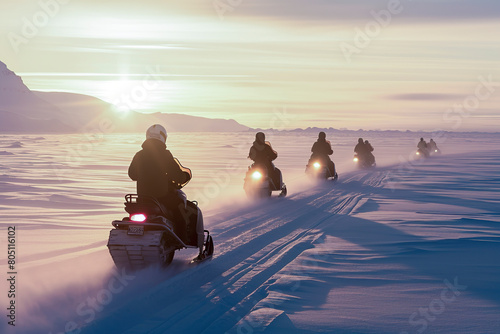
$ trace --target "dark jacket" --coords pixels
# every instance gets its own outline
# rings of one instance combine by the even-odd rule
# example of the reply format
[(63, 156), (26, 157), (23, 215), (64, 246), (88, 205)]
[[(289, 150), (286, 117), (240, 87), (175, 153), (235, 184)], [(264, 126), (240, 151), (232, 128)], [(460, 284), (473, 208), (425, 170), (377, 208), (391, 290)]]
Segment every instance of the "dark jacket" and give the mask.
[(147, 139), (142, 145), (142, 150), (136, 153), (129, 167), (128, 173), (130, 178), (137, 182), (137, 192), (139, 196), (151, 196), (156, 198), (160, 198), (170, 194), (181, 185), (189, 181), (191, 175), (188, 169), (183, 169), (177, 161), (172, 155), (170, 151), (166, 149), (166, 145), (157, 139)]
[(358, 143), (355, 147), (353, 151), (359, 155), (366, 155), (368, 152), (366, 145), (363, 143)]
[(333, 154), (333, 149), (332, 151), (331, 145), (329, 141), (325, 140), (318, 139), (313, 145), (311, 151), (312, 152), (314, 156), (327, 156)]
[(271, 144), (267, 141), (263, 143), (255, 141), (249, 151), (249, 158), (259, 164), (271, 165), (269, 164), (278, 157), (277, 152), (272, 149)]

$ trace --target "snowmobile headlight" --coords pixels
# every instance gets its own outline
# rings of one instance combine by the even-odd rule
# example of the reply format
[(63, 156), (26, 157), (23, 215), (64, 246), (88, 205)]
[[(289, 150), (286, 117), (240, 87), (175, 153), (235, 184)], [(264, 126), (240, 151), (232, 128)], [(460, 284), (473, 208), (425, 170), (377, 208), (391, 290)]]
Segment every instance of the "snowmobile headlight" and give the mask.
[(438, 151), (436, 148), (435, 152), (437, 153)]
[(359, 158), (358, 160), (358, 157), (354, 157), (353, 161), (356, 162), (358, 162)]
[(145, 214), (139, 213), (137, 214), (131, 214), (130, 216), (130, 220), (136, 222), (144, 222), (146, 219), (147, 218)]
[(258, 171), (254, 171), (252, 174), (252, 178), (256, 180), (258, 180), (262, 178), (262, 174)]
[(319, 169), (321, 166), (322, 165), (318, 162), (316, 162), (313, 164), (314, 168)]
[(420, 155), (420, 152), (415, 153), (418, 155)]

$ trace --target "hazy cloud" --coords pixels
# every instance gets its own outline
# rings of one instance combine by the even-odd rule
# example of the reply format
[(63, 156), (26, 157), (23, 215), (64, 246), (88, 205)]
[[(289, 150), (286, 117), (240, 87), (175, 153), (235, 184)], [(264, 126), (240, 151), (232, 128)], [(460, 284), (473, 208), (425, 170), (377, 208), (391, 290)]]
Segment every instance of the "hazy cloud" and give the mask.
[[(254, 0), (250, 1), (243, 1), (230, 15), (240, 15), (265, 16), (309, 20), (325, 20), (329, 21), (340, 20), (362, 20), (371, 18), (370, 12), (382, 10), (388, 7), (388, 0), (291, 0)], [(398, 17), (420, 20), (449, 20), (500, 18), (500, 1), (495, 0), (400, 0), (403, 11)]]
[(394, 100), (407, 100), (428, 101), (449, 100), (458, 99), (462, 98), (463, 100), (463, 95), (457, 94), (447, 94), (427, 93), (411, 93), (407, 94), (404, 94), (392, 95), (388, 97), (389, 99)]

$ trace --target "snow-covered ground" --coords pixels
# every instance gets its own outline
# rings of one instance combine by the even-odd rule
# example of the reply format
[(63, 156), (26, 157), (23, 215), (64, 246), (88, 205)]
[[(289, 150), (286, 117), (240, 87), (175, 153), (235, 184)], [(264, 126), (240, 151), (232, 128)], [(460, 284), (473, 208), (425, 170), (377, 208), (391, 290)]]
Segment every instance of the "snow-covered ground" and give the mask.
[[(341, 177), (337, 183), (313, 184), (304, 177), (303, 171), (315, 135), (286, 133), (267, 136), (280, 155), (277, 161), (289, 189), (289, 196), (256, 203), (247, 201), (241, 189), (248, 148), (254, 137), (249, 133), (233, 134), (170, 134), (169, 145), (184, 164), (192, 168), (195, 178), (185, 189), (190, 198), (199, 200), (205, 215), (205, 224), (214, 236), (216, 251), (212, 261), (192, 266), (187, 261), (196, 254), (188, 250), (178, 252), (168, 270), (150, 268), (140, 272), (116, 272), (105, 246), (111, 220), (124, 216), (122, 195), (134, 191), (134, 183), (127, 179), (126, 171), (131, 158), (142, 142), (142, 136), (110, 135), (103, 138), (88, 138), (84, 136), (0, 136), (0, 226), (5, 235), (9, 225), (17, 228), (18, 272), (17, 325), (14, 330), (3, 320), (0, 326), (1, 333), (314, 333), (500, 333), (500, 136), (450, 135), (437, 141), (445, 154), (423, 161), (410, 160), (418, 138), (402, 134), (378, 134), (368, 138), (375, 147), (378, 167), (372, 170), (354, 170), (351, 153), (358, 136), (329, 137), (334, 145), (334, 158)], [(2, 276), (6, 273), (6, 247), (2, 246), (0, 260)], [(7, 299), (4, 295), (0, 300), (1, 308), (5, 310)], [(7, 291), (6, 281), (2, 279), (1, 291)]]

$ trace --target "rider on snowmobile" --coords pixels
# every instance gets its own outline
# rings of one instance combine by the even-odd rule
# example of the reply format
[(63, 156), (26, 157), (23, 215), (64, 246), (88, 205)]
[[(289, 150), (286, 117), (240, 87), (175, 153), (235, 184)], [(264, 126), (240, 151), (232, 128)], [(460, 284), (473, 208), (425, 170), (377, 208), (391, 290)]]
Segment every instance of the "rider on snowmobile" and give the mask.
[(417, 143), (417, 148), (421, 151), (423, 155), (427, 157), (429, 155), (428, 146), (424, 139), (422, 138), (420, 138), (420, 140), (418, 144)]
[(439, 150), (435, 141), (431, 138), (429, 143), (428, 144), (429, 151), (432, 153), (439, 152)]
[(330, 159), (329, 155), (334, 154), (330, 142), (326, 140), (326, 136), (325, 132), (320, 132), (318, 136), (318, 140), (314, 143), (311, 149), (312, 154), (310, 160), (318, 159), (327, 164), (329, 170), (331, 175), (335, 175), (335, 165), (331, 159)]
[(366, 151), (367, 158), (369, 163), (369, 165), (371, 165), (375, 164), (375, 158), (372, 152), (374, 151), (374, 149), (372, 145), (370, 144), (368, 140), (365, 140), (364, 143)]
[(258, 132), (255, 137), (255, 141), (250, 149), (248, 157), (255, 162), (256, 165), (261, 165), (267, 168), (270, 177), (277, 188), (281, 187), (282, 180), (281, 171), (275, 167), (272, 161), (276, 159), (278, 155), (277, 152), (272, 149), (271, 143), (265, 140), (265, 134), (262, 132)]
[(360, 159), (364, 159), (366, 157), (367, 153), (366, 145), (364, 143), (362, 138), (359, 138), (358, 140), (358, 144), (355, 146), (354, 151), (358, 156)]
[(150, 127), (146, 133), (146, 139), (142, 145), (142, 150), (136, 153), (129, 167), (128, 174), (131, 179), (137, 182), (137, 191), (139, 198), (143, 197), (153, 197), (166, 207), (166, 209), (173, 212), (174, 233), (183, 241), (186, 237), (186, 225), (189, 223), (190, 215), (188, 211), (186, 194), (179, 189), (191, 179), (191, 174), (190, 170), (181, 166), (179, 162), (175, 159), (170, 151), (166, 149), (167, 132), (163, 126), (156, 124)]

